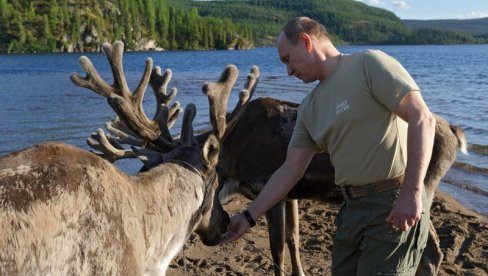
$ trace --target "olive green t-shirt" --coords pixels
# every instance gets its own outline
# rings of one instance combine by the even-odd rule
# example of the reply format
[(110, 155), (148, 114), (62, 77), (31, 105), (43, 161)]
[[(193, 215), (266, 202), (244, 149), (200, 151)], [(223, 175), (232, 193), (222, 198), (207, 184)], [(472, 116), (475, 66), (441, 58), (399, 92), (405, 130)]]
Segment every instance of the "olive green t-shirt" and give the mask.
[(289, 146), (291, 148), (312, 148), (329, 153), (333, 165), (335, 169), (335, 182), (339, 185), (362, 185), (394, 177), (403, 174), (406, 166), (407, 152), (407, 123), (393, 113), (405, 95), (412, 91), (420, 91), (413, 79), (397, 60), (380, 51), (371, 50), (349, 55), (342, 55), (333, 73), (315, 87), (304, 99), (299, 107), (296, 125)]

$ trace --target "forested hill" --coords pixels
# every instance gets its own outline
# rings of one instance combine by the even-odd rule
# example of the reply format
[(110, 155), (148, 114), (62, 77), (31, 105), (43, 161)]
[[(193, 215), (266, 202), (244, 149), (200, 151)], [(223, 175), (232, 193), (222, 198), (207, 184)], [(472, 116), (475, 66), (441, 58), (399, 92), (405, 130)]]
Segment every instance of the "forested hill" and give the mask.
[(189, 6), (184, 7), (162, 0), (50, 0), (46, 1), (16, 0), (0, 0), (0, 53), (23, 52), (63, 52), (86, 51), (99, 51), (103, 43), (121, 39), (129, 50), (190, 49), (213, 49), (246, 48), (253, 47), (251, 29), (242, 24), (235, 24), (229, 19), (223, 19), (210, 16), (203, 17), (198, 14), (198, 10)]
[(250, 24), (257, 45), (273, 42), (280, 29), (288, 19), (298, 16), (308, 16), (317, 20), (326, 26), (336, 43), (355, 44), (449, 44), (488, 43), (488, 38), (484, 36), (451, 30), (443, 30), (436, 28), (423, 27), (414, 29), (408, 28), (393, 12), (369, 6), (356, 0), (253, 0), (243, 1), (237, 0), (215, 1), (200, 1), (180, 0), (181, 5), (194, 6), (198, 8), (200, 14), (214, 16), (221, 18), (230, 18), (232, 22)]
[(273, 44), (280, 29), (290, 18), (303, 15), (315, 18), (326, 26), (335, 43), (352, 44), (422, 44), (487, 43), (488, 36), (429, 28), (410, 29), (397, 17), (391, 12), (369, 6), (354, 0), (238, 0), (216, 1), (168, 0), (37, 0), (0, 0), (0, 53), (29, 52), (54, 52), (99, 51), (103, 42), (124, 41), (127, 49), (134, 50), (187, 49), (240, 49)]
[(486, 18), (470, 19), (459, 20), (457, 19), (433, 20), (404, 20), (404, 22), (408, 27), (413, 29), (420, 28), (434, 28), (444, 30), (450, 30), (463, 32), (470, 33), (474, 35), (483, 35), (488, 36), (488, 17), (484, 17)]

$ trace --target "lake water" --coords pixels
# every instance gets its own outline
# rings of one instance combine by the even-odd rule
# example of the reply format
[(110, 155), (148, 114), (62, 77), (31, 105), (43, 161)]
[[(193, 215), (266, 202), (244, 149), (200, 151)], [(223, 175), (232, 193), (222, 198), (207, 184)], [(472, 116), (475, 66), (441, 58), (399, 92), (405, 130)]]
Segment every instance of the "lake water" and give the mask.
[[(488, 45), (451, 45), (447, 46), (357, 46), (338, 47), (341, 52), (351, 53), (369, 48), (382, 50), (398, 59), (408, 70), (422, 90), (423, 96), (432, 111), (442, 116), (452, 124), (461, 126), (467, 134), (469, 145), (469, 155), (458, 154), (457, 162), (443, 180), (440, 187), (467, 206), (488, 216)], [(80, 54), (24, 54), (20, 55), (0, 55), (0, 155), (45, 141), (61, 141), (89, 150), (85, 142), (90, 133), (102, 127), (115, 114), (102, 97), (90, 91), (74, 86), (68, 77), (74, 72), (85, 75), (78, 62)], [(254, 50), (234, 51), (129, 52), (124, 54), (124, 67), (127, 80), (132, 90), (136, 87), (144, 69), (145, 58), (152, 57), (155, 65), (172, 69), (173, 75), (169, 88), (176, 87), (178, 91), (177, 100), (185, 105), (193, 101), (199, 110), (193, 126), (198, 130), (208, 127), (207, 99), (201, 92), (201, 87), (205, 81), (215, 81), (228, 63), (235, 64), (241, 72), (229, 105), (233, 107), (237, 100), (237, 90), (241, 89), (248, 71), (252, 65), (258, 65), (262, 75), (254, 97), (268, 96), (298, 102), (307, 94), (314, 84), (303, 84), (298, 80), (287, 76), (284, 66), (280, 62), (274, 48), (259, 48)], [(112, 76), (104, 54), (100, 53), (87, 54), (106, 81), (112, 84)], [(144, 99), (144, 108), (151, 116), (155, 109), (153, 95), (149, 88)], [(124, 171), (133, 172), (141, 165), (133, 161), (123, 161), (117, 163)], [(179, 123), (173, 128), (179, 131)]]

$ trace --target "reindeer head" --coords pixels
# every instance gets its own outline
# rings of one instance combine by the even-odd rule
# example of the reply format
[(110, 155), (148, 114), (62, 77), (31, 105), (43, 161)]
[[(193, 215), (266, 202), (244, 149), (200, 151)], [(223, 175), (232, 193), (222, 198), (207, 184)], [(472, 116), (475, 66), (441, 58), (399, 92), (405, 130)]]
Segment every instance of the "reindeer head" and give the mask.
[[(258, 67), (253, 67), (244, 88), (240, 93), (238, 104), (230, 116), (226, 116), (227, 104), (229, 95), (238, 75), (237, 67), (230, 65), (226, 68), (217, 82), (204, 84), (203, 91), (209, 99), (210, 111), (210, 120), (214, 130), (195, 139), (192, 123), (196, 115), (196, 108), (192, 103), (187, 106), (184, 113), (181, 134), (175, 138), (169, 131), (181, 110), (179, 103), (169, 104), (176, 94), (176, 88), (167, 94), (167, 86), (172, 74), (168, 69), (162, 75), (159, 67), (152, 69), (152, 59), (148, 58), (142, 79), (134, 92), (130, 91), (126, 82), (122, 64), (123, 44), (117, 41), (114, 45), (104, 44), (103, 48), (108, 58), (114, 78), (114, 82), (111, 86), (102, 79), (88, 58), (84, 57), (80, 58), (80, 63), (87, 73), (85, 78), (73, 73), (71, 79), (76, 85), (89, 89), (107, 98), (109, 104), (118, 116), (107, 123), (106, 128), (115, 136), (107, 135), (100, 129), (88, 139), (88, 144), (94, 149), (96, 154), (112, 162), (125, 158), (139, 158), (148, 170), (163, 163), (176, 163), (199, 175), (205, 184), (205, 197), (202, 205), (194, 218), (196, 226), (194, 230), (198, 233), (205, 244), (214, 245), (220, 241), (220, 235), (226, 231), (229, 218), (220, 205), (216, 191), (218, 184), (216, 169), (219, 160), (220, 146), (226, 136), (235, 124), (253, 94), (259, 75)], [(142, 107), (142, 99), (149, 82), (152, 87), (157, 103), (157, 109), (152, 120), (147, 117)], [(122, 145), (130, 145), (128, 149)]]

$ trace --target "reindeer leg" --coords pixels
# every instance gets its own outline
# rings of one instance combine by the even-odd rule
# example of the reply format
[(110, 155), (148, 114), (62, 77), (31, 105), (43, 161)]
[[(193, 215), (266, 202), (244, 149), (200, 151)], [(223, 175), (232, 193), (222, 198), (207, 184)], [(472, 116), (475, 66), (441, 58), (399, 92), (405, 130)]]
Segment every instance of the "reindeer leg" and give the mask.
[(268, 225), (270, 246), (272, 257), (274, 262), (274, 266), (275, 276), (284, 276), (283, 267), (284, 269), (284, 256), (285, 234), (285, 203), (286, 202), (282, 201), (278, 203), (266, 213), (266, 218)]
[(437, 233), (431, 221), (429, 235), (427, 242), (426, 248), (425, 248), (420, 261), (419, 265), (417, 269), (416, 276), (424, 276), (437, 275), (443, 258), (443, 254), (440, 247), (440, 242)]
[(285, 202), (285, 215), (286, 213), (285, 228), (286, 232), (285, 233), (286, 242), (288, 246), (290, 254), (292, 265), (292, 275), (303, 276), (305, 275), (301, 264), (299, 251), (300, 247), (299, 234), (299, 223), (298, 206), (298, 202), (295, 198), (295, 200), (290, 200)]

